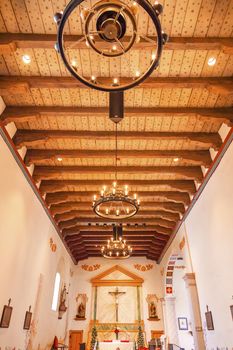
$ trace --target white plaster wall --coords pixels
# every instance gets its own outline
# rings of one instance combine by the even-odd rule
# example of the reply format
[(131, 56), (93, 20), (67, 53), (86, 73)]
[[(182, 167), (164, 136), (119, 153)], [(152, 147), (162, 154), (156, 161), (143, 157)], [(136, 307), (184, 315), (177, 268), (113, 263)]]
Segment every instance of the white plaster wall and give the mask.
[[(202, 317), (202, 321), (205, 332), (206, 345), (207, 349), (227, 348), (233, 348), (233, 321), (231, 317), (229, 306), (233, 304), (232, 296), (233, 294), (233, 275), (232, 271), (233, 261), (232, 246), (233, 248), (233, 231), (232, 224), (233, 206), (232, 202), (233, 194), (233, 143), (227, 151), (215, 172), (188, 216), (185, 223), (189, 244), (192, 263), (188, 264), (187, 272), (195, 272), (199, 296)], [(185, 233), (184, 225), (183, 224), (178, 233), (176, 238), (162, 260), (161, 265), (165, 267), (172, 252), (179, 252), (179, 243)], [(205, 317), (206, 305), (208, 305), (213, 315), (215, 331), (206, 331)], [(189, 258), (187, 239), (186, 244), (182, 252), (186, 259), (186, 263)]]
[[(77, 329), (84, 330), (84, 339), (86, 342), (90, 320), (93, 319), (93, 305), (91, 305), (91, 301), (93, 301), (93, 293), (92, 286), (90, 282), (91, 279), (101, 273), (113, 266), (120, 265), (144, 279), (141, 296), (142, 308), (142, 318), (145, 322), (145, 326), (147, 341), (151, 339), (151, 330), (164, 330), (161, 303), (158, 303), (158, 314), (161, 321), (148, 321), (148, 309), (146, 300), (147, 294), (156, 294), (160, 299), (163, 295), (162, 281), (159, 266), (153, 261), (142, 258), (133, 257), (125, 261), (113, 260), (110, 261), (103, 258), (90, 258), (81, 262), (76, 266), (72, 280), (72, 289), (70, 302), (72, 306), (70, 310), (70, 329), (76, 330)], [(77, 306), (75, 300), (78, 293), (86, 293), (88, 297), (87, 310), (86, 317), (88, 318), (84, 321), (74, 321)], [(155, 266), (150, 271), (142, 272), (135, 269), (133, 264), (148, 264), (150, 263)], [(95, 264), (100, 264), (101, 266), (100, 270), (90, 272), (84, 271), (80, 266), (84, 264), (94, 265)], [(120, 287), (118, 288), (124, 289), (124, 287)], [(122, 302), (119, 299), (119, 304)]]
[[(187, 297), (187, 292), (185, 286), (184, 280), (183, 279), (184, 271), (179, 269), (175, 269), (174, 271), (173, 278), (174, 282), (173, 284), (174, 294), (176, 298), (175, 304), (176, 308), (176, 312), (177, 318), (179, 317), (183, 317), (187, 318), (188, 326), (189, 330), (179, 330), (179, 326), (178, 329), (179, 345), (186, 350), (193, 350), (194, 348), (194, 342), (193, 337), (190, 332), (191, 328), (190, 327), (190, 319), (188, 302)], [(177, 261), (176, 266), (184, 265), (182, 259), (181, 261)]]
[[(35, 317), (39, 284), (41, 285), (39, 294), (38, 319), (33, 340), (33, 349), (37, 349), (40, 344), (40, 349), (45, 349), (47, 345), (51, 343), (55, 334), (59, 337), (64, 338), (67, 324), (65, 316), (63, 320), (58, 320), (56, 312), (51, 311), (52, 296), (55, 276), (58, 268), (62, 274), (62, 281), (69, 284), (70, 270), (73, 264), (62, 243), (39, 201), (36, 197), (5, 143), (0, 136), (0, 252), (0, 313), (10, 297), (12, 301), (13, 311), (9, 329), (0, 328), (0, 348), (5, 349), (5, 347), (20, 349), (25, 349), (29, 335), (27, 331), (23, 330), (23, 325), (25, 313), (30, 304)], [(51, 237), (57, 245), (57, 251), (53, 254), (48, 243)]]

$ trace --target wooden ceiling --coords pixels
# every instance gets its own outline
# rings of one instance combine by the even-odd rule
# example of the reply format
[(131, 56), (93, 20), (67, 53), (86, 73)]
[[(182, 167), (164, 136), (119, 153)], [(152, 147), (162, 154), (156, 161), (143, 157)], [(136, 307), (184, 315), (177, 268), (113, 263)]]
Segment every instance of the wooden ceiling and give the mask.
[[(141, 85), (125, 93), (125, 117), (119, 126), (119, 183), (129, 185), (131, 190), (140, 193), (141, 208), (136, 216), (124, 222), (124, 235), (133, 247), (135, 256), (143, 256), (158, 261), (170, 237), (179, 223), (204, 177), (204, 169), (208, 169), (214, 162), (209, 149), (220, 150), (223, 141), (218, 133), (222, 123), (233, 126), (233, 0), (163, 0), (164, 10), (162, 17), (162, 27), (171, 38), (164, 50), (159, 68)], [(34, 165), (33, 178), (46, 202), (57, 225), (58, 231), (76, 262), (89, 257), (100, 255), (100, 247), (111, 235), (111, 224), (95, 216), (91, 208), (92, 196), (105, 184), (110, 184), (114, 177), (114, 125), (108, 118), (108, 94), (88, 89), (69, 75), (53, 47), (56, 39), (56, 27), (53, 21), (54, 12), (64, 9), (66, 0), (1, 0), (0, 31), (0, 94), (7, 105), (1, 117), (2, 128), (13, 121), (18, 129), (12, 139), (16, 148), (26, 147), (25, 166)], [(151, 56), (151, 47), (142, 40), (132, 52), (129, 65), (122, 59), (118, 65), (111, 62), (105, 65), (98, 64), (85, 45), (81, 43), (76, 50), (80, 63), (78, 70), (85, 76), (96, 74), (107, 81), (117, 75), (122, 81), (130, 78), (139, 64), (143, 66)], [(78, 17), (77, 21), (69, 23), (69, 40), (74, 42), (83, 31)], [(145, 17), (138, 19), (140, 34), (154, 36), (153, 31)], [(27, 65), (21, 60), (24, 54), (30, 55), (31, 63)], [(215, 57), (217, 61), (214, 66), (208, 66), (209, 57)]]

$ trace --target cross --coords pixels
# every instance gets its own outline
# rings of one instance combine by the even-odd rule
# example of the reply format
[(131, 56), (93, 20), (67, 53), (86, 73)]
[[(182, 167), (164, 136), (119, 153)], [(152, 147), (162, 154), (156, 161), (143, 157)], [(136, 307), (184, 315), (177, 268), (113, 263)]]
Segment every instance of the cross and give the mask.
[(127, 292), (120, 292), (118, 289), (118, 287), (116, 287), (115, 291), (109, 292), (109, 294), (115, 298), (115, 302), (116, 314), (116, 322), (118, 322), (118, 310), (119, 300), (119, 296), (120, 296), (126, 293)]

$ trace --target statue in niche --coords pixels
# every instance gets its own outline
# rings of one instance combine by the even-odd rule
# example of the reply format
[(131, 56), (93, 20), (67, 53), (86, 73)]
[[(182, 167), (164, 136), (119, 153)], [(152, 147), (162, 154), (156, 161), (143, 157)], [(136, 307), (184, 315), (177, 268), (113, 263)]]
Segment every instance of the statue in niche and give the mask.
[(158, 299), (156, 295), (155, 294), (151, 295), (153, 294), (149, 295), (148, 295), (146, 300), (148, 304), (148, 312), (149, 316), (148, 320), (154, 321), (158, 321), (159, 319), (157, 312), (157, 305)]
[(77, 306), (77, 312), (75, 318), (75, 320), (85, 320), (86, 318), (86, 304), (88, 299), (86, 295), (87, 294), (78, 294), (76, 298)]

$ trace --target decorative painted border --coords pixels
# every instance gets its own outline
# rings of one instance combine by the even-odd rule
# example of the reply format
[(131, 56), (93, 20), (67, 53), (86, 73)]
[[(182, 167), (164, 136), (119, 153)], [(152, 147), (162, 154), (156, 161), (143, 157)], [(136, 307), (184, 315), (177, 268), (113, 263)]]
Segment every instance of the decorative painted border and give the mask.
[(142, 264), (134, 264), (134, 268), (138, 270), (143, 272), (148, 271), (152, 269), (153, 269), (154, 265), (152, 264), (140, 265)]
[(83, 264), (82, 266), (81, 264), (81, 268), (86, 271), (90, 272), (95, 271), (99, 269), (100, 269), (101, 265), (99, 264), (90, 265), (86, 264)]

